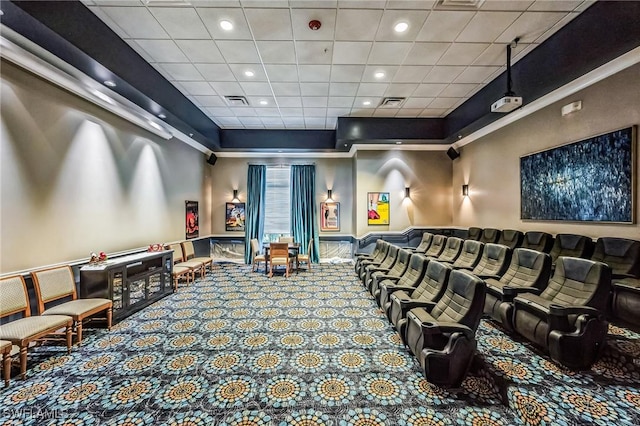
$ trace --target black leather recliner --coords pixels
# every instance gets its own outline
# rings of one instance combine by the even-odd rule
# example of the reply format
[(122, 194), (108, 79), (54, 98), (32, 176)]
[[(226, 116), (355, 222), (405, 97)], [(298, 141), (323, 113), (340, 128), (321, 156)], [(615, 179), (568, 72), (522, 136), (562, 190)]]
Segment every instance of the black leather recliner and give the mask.
[(437, 257), (437, 261), (451, 264), (457, 259), (461, 252), (463, 244), (463, 240), (459, 238), (455, 237), (448, 237), (445, 247), (441, 254)]
[(424, 276), (429, 262), (430, 261), (423, 256), (415, 253), (410, 256), (409, 264), (403, 275), (399, 278), (393, 277), (388, 277), (378, 283), (378, 292), (374, 295), (378, 306), (384, 309), (385, 305), (389, 302), (389, 296), (398, 288), (406, 289), (407, 288), (415, 289), (418, 285)]
[(484, 228), (482, 234), (481, 239), (480, 237), (479, 241), (485, 243), (497, 243), (500, 237), (501, 233), (501, 231), (497, 229), (493, 228)]
[(447, 237), (442, 235), (434, 235), (430, 246), (423, 255), (429, 258), (437, 258), (441, 254), (444, 249), (446, 245)]
[(445, 293), (439, 301), (431, 307), (411, 309), (407, 314), (407, 322), (405, 334), (405, 342), (410, 350), (417, 358), (428, 381), (441, 386), (459, 386), (466, 376), (474, 356), (477, 344), (475, 334), (482, 315), (485, 295), (485, 283), (480, 278), (460, 270), (453, 270), (450, 275)]
[(554, 244), (554, 239), (552, 235), (548, 233), (544, 232), (536, 231), (530, 231), (525, 233), (522, 245), (522, 247), (542, 252), (549, 253), (552, 248)]
[(513, 324), (514, 330), (547, 351), (554, 361), (573, 369), (587, 369), (599, 358), (606, 343), (608, 324), (605, 315), (611, 280), (611, 269), (606, 264), (584, 259), (568, 257), (560, 257), (557, 261), (555, 271), (546, 289), (539, 294), (530, 293), (532, 289), (516, 289), (529, 292), (520, 294), (513, 299)]
[(478, 241), (472, 240), (465, 240), (460, 254), (459, 256), (451, 266), (455, 269), (461, 269), (472, 270), (479, 262), (482, 256), (484, 248), (484, 244)]
[[(498, 280), (490, 277), (485, 280), (487, 291), (485, 302), (484, 313), (500, 323), (509, 330), (513, 330), (512, 322), (513, 308), (513, 288), (534, 288), (541, 291), (547, 286), (551, 272), (551, 260), (548, 254), (524, 248), (516, 248), (513, 252), (509, 267), (503, 276)], [(509, 297), (505, 298), (504, 291), (509, 292)]]
[(524, 235), (521, 231), (515, 230), (502, 230), (500, 237), (497, 243), (508, 247), (512, 250), (521, 246), (523, 241)]
[(367, 288), (373, 297), (378, 291), (379, 282), (385, 279), (394, 278), (400, 278), (405, 272), (408, 267), (410, 258), (412, 256), (411, 252), (399, 248), (397, 258), (392, 267), (387, 270), (378, 270), (371, 272), (370, 279), (367, 284)]
[(552, 261), (552, 265), (555, 265), (557, 258), (561, 256), (568, 257), (575, 257), (588, 259), (592, 255), (594, 246), (592, 238), (583, 235), (571, 234), (556, 234), (553, 247), (549, 253)]

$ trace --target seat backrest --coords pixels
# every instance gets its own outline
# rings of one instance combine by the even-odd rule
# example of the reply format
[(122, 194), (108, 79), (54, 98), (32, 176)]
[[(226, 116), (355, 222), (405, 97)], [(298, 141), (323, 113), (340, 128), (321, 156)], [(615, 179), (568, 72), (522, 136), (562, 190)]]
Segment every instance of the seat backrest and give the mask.
[(591, 260), (606, 263), (612, 270), (613, 277), (620, 275), (630, 275), (640, 279), (640, 241), (622, 238), (603, 237), (596, 240), (595, 249)]
[(542, 252), (549, 253), (554, 243), (554, 239), (552, 235), (548, 233), (544, 232), (536, 231), (530, 231), (525, 233), (523, 242), (522, 247)]
[(500, 237), (501, 232), (497, 229), (493, 228), (487, 228), (483, 229), (481, 238), (478, 240), (484, 243), (497, 243)]
[(394, 262), (393, 266), (388, 273), (389, 275), (402, 276), (406, 270), (409, 264), (409, 260), (412, 253), (407, 250), (403, 249), (398, 250), (397, 258), (396, 262)]
[(424, 232), (420, 243), (416, 248), (415, 251), (421, 253), (425, 253), (428, 249), (432, 242), (434, 234), (428, 232)]
[(467, 238), (466, 239), (479, 241), (482, 236), (482, 228), (476, 227), (470, 227), (468, 230)]
[(307, 248), (306, 254), (310, 257), (312, 253), (313, 246), (313, 242), (314, 240), (312, 237), (309, 241)]
[(521, 246), (523, 241), (524, 235), (521, 231), (508, 229), (502, 231), (499, 239), (498, 243), (506, 246), (513, 250), (514, 249)]
[(185, 261), (184, 257), (182, 245), (179, 243), (172, 243), (167, 246), (167, 249), (172, 250), (174, 251), (173, 256), (173, 260), (174, 264), (177, 263)]
[(511, 287), (534, 287), (542, 290), (548, 283), (551, 272), (551, 259), (549, 254), (523, 248), (517, 248), (513, 251), (511, 262), (505, 274), (501, 277), (500, 282)]
[(425, 253), (425, 256), (430, 257), (437, 257), (441, 254), (445, 247), (446, 243), (447, 237), (440, 235), (434, 235), (432, 241), (431, 245)]
[(270, 245), (270, 251), (269, 256), (272, 261), (276, 258), (288, 258), (289, 256), (288, 243), (277, 242), (271, 242)]
[(37, 301), (38, 299), (38, 312), (44, 312), (44, 304), (53, 301), (70, 296), (75, 300), (77, 297), (74, 274), (70, 266), (61, 266), (32, 272), (31, 275), (33, 280)]
[(483, 313), (485, 294), (485, 284), (483, 280), (467, 272), (459, 270), (454, 270), (450, 273), (444, 294), (431, 311), (431, 315), (439, 322), (452, 322), (462, 324), (476, 331)]
[(593, 242), (591, 238), (583, 235), (571, 234), (556, 234), (554, 244), (549, 254), (554, 264), (559, 256), (571, 257), (590, 258), (593, 252)]
[(282, 236), (284, 237), (279, 237), (278, 242), (283, 243), (292, 243), (294, 242), (294, 238), (289, 236)]
[(399, 279), (397, 284), (401, 286), (408, 286), (415, 287), (424, 275), (427, 266), (429, 262), (425, 257), (419, 254), (413, 253), (410, 257), (408, 266), (401, 278)]
[(254, 257), (260, 253), (260, 248), (258, 239), (251, 239), (250, 242), (252, 253), (252, 257)]
[(20, 274), (15, 276), (11, 276), (0, 279), (0, 318), (19, 313), (23, 313), (24, 317), (30, 317), (30, 307), (27, 289), (24, 279)]
[(381, 241), (381, 247), (379, 252), (373, 257), (373, 261), (378, 262), (382, 262), (386, 257), (388, 253), (388, 251), (391, 246), (389, 243), (383, 240), (379, 240)]
[(555, 271), (547, 287), (541, 294), (542, 298), (564, 306), (589, 306), (606, 312), (611, 280), (611, 270), (607, 264), (585, 259), (561, 256), (557, 259)]
[(191, 259), (195, 257), (195, 252), (193, 244), (191, 241), (185, 241), (181, 242), (181, 244), (182, 249), (184, 258), (182, 259), (187, 260)]
[(493, 275), (502, 276), (506, 270), (508, 268), (511, 256), (511, 250), (505, 246), (497, 244), (487, 243), (485, 245), (481, 259), (472, 272), (475, 275)]
[(463, 240), (459, 238), (455, 237), (448, 237), (446, 243), (445, 247), (441, 254), (438, 256), (438, 260), (440, 261), (452, 263), (456, 260), (460, 253), (463, 245)]
[(478, 241), (472, 240), (465, 240), (463, 244), (462, 249), (460, 254), (453, 264), (453, 268), (460, 268), (473, 269), (477, 265), (481, 258), (484, 248), (484, 244)]
[(434, 260), (428, 262), (425, 274), (416, 288), (410, 295), (412, 299), (418, 299), (433, 302), (440, 298), (444, 291), (452, 269), (447, 265)]
[(387, 254), (387, 255), (380, 265), (380, 269), (381, 268), (389, 269), (392, 268), (398, 256), (398, 252), (399, 250), (397, 246), (390, 244)]

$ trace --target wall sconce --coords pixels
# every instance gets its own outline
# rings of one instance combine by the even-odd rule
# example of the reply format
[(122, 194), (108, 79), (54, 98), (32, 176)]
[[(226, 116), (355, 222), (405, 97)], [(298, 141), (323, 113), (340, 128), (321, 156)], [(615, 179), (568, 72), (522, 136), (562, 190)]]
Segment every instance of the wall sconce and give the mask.
[(238, 197), (238, 191), (239, 190), (235, 189), (233, 191), (233, 199), (230, 201), (236, 203), (240, 202), (239, 198)]
[(333, 202), (332, 195), (332, 189), (328, 189), (327, 192), (327, 197), (326, 202)]
[(469, 196), (469, 185), (467, 184), (463, 184), (462, 187), (462, 195), (465, 197)]
[(405, 199), (410, 198), (410, 187), (405, 187), (404, 193), (404, 197)]

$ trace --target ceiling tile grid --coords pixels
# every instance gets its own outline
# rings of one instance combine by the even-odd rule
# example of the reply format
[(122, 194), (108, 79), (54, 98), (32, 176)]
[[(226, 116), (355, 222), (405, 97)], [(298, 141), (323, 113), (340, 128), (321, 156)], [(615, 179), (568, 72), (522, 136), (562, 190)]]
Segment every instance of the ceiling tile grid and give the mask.
[[(505, 70), (506, 46), (518, 36), (519, 42), (513, 51), (513, 64), (522, 58), (590, 5), (594, 1), (504, 0), (486, 0), (473, 9), (443, 7), (440, 0), (419, 1), (385, 0), (357, 1), (335, 0), (285, 0), (269, 1), (247, 0), (122, 0), (85, 0), (84, 4), (221, 128), (314, 129), (334, 129), (338, 117), (444, 117)], [(381, 107), (384, 97), (405, 98), (398, 106)], [(247, 106), (230, 105), (224, 96), (243, 96)], [(320, 28), (312, 29), (311, 21), (320, 22)]]

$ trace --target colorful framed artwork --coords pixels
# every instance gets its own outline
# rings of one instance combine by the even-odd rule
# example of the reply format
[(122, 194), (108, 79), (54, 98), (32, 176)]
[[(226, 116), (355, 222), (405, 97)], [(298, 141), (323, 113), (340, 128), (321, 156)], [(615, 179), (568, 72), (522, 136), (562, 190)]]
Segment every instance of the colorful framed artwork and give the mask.
[(198, 203), (199, 201), (185, 201), (185, 220), (186, 230), (185, 235), (187, 239), (197, 238), (199, 235)]
[(320, 231), (340, 231), (340, 202), (321, 202), (320, 205)]
[(630, 223), (635, 223), (635, 159), (636, 127), (629, 127), (521, 157), (520, 162), (521, 194), (521, 219), (526, 220)]
[(367, 215), (368, 225), (389, 225), (389, 192), (367, 192)]
[(245, 203), (239, 203), (227, 202), (225, 209), (225, 231), (234, 231), (245, 232)]

